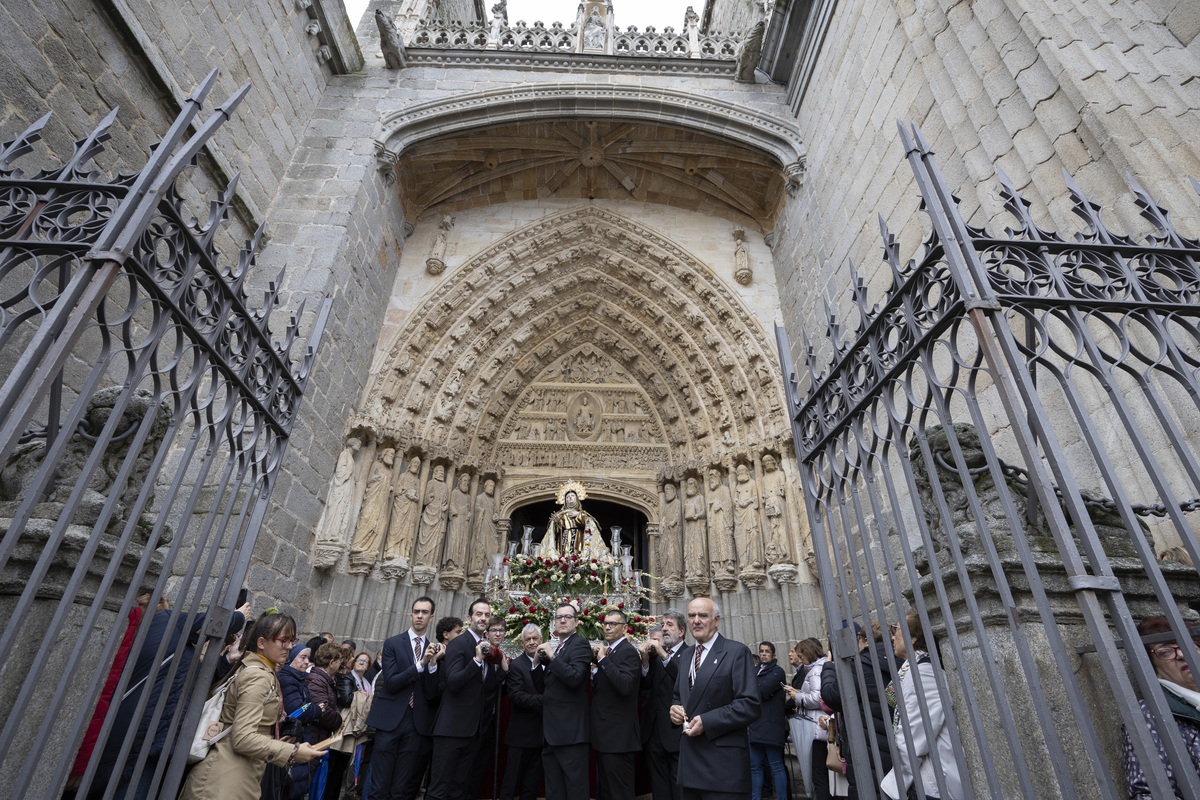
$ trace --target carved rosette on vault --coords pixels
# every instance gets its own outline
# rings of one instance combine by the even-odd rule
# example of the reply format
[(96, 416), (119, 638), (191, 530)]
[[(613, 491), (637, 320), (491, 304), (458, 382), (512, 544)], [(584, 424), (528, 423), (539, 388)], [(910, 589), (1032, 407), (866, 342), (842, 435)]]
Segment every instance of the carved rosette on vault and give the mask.
[(652, 541), (652, 570), (664, 597), (763, 587), (767, 581), (796, 582), (800, 563), (811, 551), (788, 454), (792, 449), (774, 347), (730, 284), (676, 243), (616, 213), (591, 206), (550, 216), (507, 236), (450, 271), (410, 315), (393, 343), (379, 350), (359, 416), (352, 420), (314, 549), (315, 564), (387, 578), (478, 591), (487, 562), (508, 529), (508, 512), (519, 505), (549, 498), (560, 481), (573, 477), (646, 514)]

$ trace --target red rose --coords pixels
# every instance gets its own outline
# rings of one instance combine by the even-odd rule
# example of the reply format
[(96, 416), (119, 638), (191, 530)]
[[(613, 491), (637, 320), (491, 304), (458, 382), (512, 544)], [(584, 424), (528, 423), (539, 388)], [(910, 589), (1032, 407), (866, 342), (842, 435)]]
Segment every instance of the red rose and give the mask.
[(618, 609), (623, 609), (625, 606), (625, 604), (623, 603), (618, 603), (617, 606)]
[(609, 602), (608, 601), (607, 597), (603, 597), (600, 602), (602, 603), (600, 604), (606, 604)]
[(587, 616), (589, 615), (589, 611), (588, 609), (584, 609), (581, 613), (582, 616)]
[(591, 577), (593, 577), (593, 578), (597, 577), (597, 573), (595, 571), (591, 571)]
[(530, 620), (527, 618), (523, 620), (523, 625), (527, 625), (530, 624)]
[(515, 605), (511, 606), (510, 605), (509, 613), (513, 613), (514, 614), (518, 612), (518, 610)]
[(549, 583), (549, 579), (547, 578), (543, 578), (542, 581), (543, 584), (547, 584)]
[(640, 616), (635, 616), (633, 620), (636, 623), (640, 623), (642, 620)]

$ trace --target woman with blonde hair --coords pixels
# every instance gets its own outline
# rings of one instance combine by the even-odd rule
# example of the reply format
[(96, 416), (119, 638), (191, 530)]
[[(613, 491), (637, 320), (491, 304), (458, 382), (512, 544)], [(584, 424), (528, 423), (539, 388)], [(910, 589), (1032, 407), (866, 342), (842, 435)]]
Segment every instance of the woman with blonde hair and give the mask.
[(290, 616), (269, 612), (256, 621), (245, 645), (246, 652), (227, 690), (219, 719), (223, 727), (230, 729), (189, 774), (181, 795), (181, 800), (257, 800), (261, 792), (261, 780), (267, 763), (284, 766), (294, 762), (305, 763), (326, 753), (302, 742), (293, 743), (274, 738), (275, 728), (283, 716), (281, 694), (276, 672), (286, 661), (296, 641), (296, 624)]

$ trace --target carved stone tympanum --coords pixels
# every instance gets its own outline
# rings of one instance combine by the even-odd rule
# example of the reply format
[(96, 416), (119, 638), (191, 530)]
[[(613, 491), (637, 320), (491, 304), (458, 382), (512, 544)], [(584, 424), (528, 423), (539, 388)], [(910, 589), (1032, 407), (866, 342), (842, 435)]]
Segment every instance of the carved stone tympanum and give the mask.
[(370, 472), (357, 525), (350, 549), (349, 564), (350, 572), (356, 574), (367, 574), (379, 557), (387, 529), (389, 512), (394, 449), (388, 448), (381, 451)]
[(356, 437), (346, 439), (346, 445), (339, 457), (324, 510), (316, 528), (317, 534), (313, 557), (313, 566), (318, 569), (329, 569), (336, 565), (345, 550), (347, 534), (353, 524), (357, 498), (354, 478), (355, 456), (361, 447), (361, 441)]

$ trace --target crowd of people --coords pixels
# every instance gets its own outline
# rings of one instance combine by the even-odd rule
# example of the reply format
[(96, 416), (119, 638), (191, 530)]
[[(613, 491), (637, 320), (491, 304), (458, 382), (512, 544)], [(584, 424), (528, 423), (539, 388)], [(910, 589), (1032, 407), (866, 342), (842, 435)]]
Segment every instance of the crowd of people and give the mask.
[[(272, 610), (247, 625), (248, 606), (234, 613), (213, 685), (223, 696), (212, 748), (187, 774), (180, 797), (189, 800), (417, 800), (471, 800), (497, 792), (501, 800), (634, 800), (636, 758), (641, 754), (654, 800), (723, 800), (797, 797), (784, 765), (789, 741), (800, 763), (806, 797), (917, 798), (962, 798), (964, 791), (932, 649), (937, 647), (915, 613), (890, 626), (890, 649), (878, 622), (857, 629), (858, 652), (849, 663), (863, 701), (846, 705), (827, 647), (814, 637), (797, 642), (786, 654), (794, 671), (789, 683), (771, 642), (759, 642), (756, 653), (719, 635), (720, 609), (710, 598), (693, 599), (686, 614), (670, 609), (642, 644), (628, 639), (628, 618), (619, 608), (605, 610), (602, 643), (593, 646), (576, 633), (580, 611), (568, 603), (556, 608), (550, 642), (533, 623), (519, 632), (522, 653), (510, 659), (501, 648), (507, 626), (483, 598), (471, 603), (466, 617), (435, 618), (435, 601), (423, 596), (411, 603), (409, 630), (389, 638), (375, 656), (326, 632), (301, 643), (294, 619)], [(118, 730), (130, 729), (141, 693), (148, 693), (147, 707), (170, 706), (153, 732), (144, 713), (122, 770), (115, 769), (125, 736), (108, 737), (88, 797), (146, 797), (167, 739), (167, 723), (184, 691), (167, 670), (151, 670), (164, 640), (169, 654), (183, 640), (183, 660), (190, 664), (204, 619), (171, 614), (165, 601), (154, 611), (143, 648), (135, 655), (123, 642), (113, 676), (133, 657), (135, 685), (119, 700)], [(1189, 757), (1200, 775), (1200, 692), (1165, 617), (1151, 617), (1138, 628)], [(1130, 798), (1153, 796), (1127, 729), (1120, 737)], [(1177, 798), (1182, 796), (1144, 701), (1145, 718)], [(78, 775), (88, 765), (96, 739), (91, 728), (77, 759)], [(848, 712), (866, 736), (865, 752), (850, 743)], [(97, 729), (113, 699), (108, 685), (92, 727)], [(148, 766), (135, 781), (133, 765), (145, 748)], [(501, 694), (509, 698), (508, 722), (500, 732)], [(497, 784), (484, 786), (489, 764)]]

